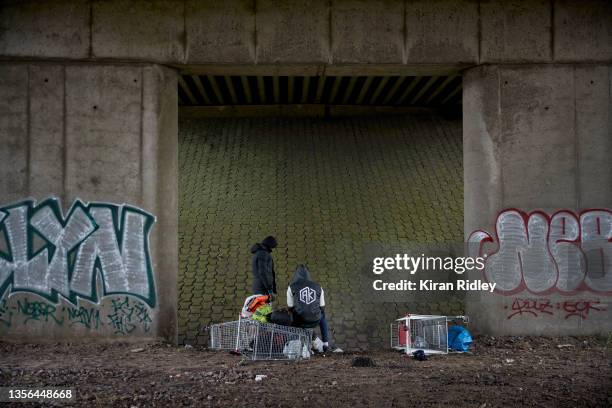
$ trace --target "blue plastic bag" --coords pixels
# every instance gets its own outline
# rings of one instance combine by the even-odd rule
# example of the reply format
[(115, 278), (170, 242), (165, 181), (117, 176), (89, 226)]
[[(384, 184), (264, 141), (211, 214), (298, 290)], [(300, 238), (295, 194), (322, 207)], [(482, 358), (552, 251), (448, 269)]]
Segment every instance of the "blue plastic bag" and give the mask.
[(453, 350), (461, 352), (468, 352), (469, 348), (473, 341), (471, 335), (468, 330), (461, 326), (454, 325), (448, 328), (448, 347)]

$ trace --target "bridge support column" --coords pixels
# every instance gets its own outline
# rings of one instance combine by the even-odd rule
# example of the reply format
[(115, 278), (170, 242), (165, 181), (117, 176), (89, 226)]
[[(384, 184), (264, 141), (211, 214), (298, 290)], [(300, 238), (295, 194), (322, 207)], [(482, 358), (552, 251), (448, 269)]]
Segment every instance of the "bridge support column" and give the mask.
[[(471, 241), (470, 252), (490, 253), (484, 271), (473, 274), (472, 278), (484, 278), (497, 283), (497, 293), (469, 293), (466, 309), (478, 331), (494, 334), (585, 334), (609, 331), (612, 327), (612, 233), (612, 174), (610, 167), (612, 156), (612, 134), (611, 67), (604, 65), (518, 65), (514, 66), (484, 66), (469, 70), (464, 77), (463, 114), (464, 152), (465, 238)], [(521, 211), (503, 211), (512, 208)]]
[[(55, 340), (77, 336), (96, 338), (163, 338), (176, 341), (177, 276), (178, 272), (177, 92), (175, 71), (156, 65), (0, 63), (0, 175), (0, 228), (11, 232), (0, 246), (6, 256), (0, 259), (0, 338)], [(46, 250), (42, 257), (36, 257), (37, 250)], [(20, 241), (25, 233), (32, 241)], [(6, 208), (12, 203), (21, 203), (11, 209)]]

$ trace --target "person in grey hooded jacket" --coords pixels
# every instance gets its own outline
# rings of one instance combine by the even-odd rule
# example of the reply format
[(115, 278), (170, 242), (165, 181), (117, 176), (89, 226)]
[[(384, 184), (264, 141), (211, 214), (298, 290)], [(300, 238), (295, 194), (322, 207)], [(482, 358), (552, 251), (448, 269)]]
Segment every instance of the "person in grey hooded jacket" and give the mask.
[(287, 290), (287, 305), (292, 313), (295, 326), (310, 328), (319, 326), (323, 343), (323, 350), (326, 352), (329, 347), (329, 339), (328, 328), (325, 313), (325, 296), (323, 288), (317, 283), (312, 280), (308, 268), (304, 265), (299, 265), (296, 270)]
[(253, 288), (253, 294), (259, 294), (276, 296), (277, 291), (276, 286), (274, 264), (271, 253), (273, 249), (277, 247), (277, 240), (272, 236), (267, 236), (261, 243), (257, 243), (251, 248), (252, 258)]

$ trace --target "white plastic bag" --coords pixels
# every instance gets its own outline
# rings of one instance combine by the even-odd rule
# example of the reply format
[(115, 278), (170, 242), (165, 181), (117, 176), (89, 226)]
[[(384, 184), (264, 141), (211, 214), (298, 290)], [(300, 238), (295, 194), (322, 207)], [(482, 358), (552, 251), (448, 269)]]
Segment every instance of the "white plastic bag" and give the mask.
[(302, 347), (302, 342), (299, 340), (289, 340), (285, 345), (283, 350), (283, 354), (288, 357), (286, 358), (293, 359), (297, 359), (300, 355)]
[(284, 345), (283, 353), (287, 358), (292, 359), (296, 359), (300, 357), (300, 353), (302, 358), (310, 358), (310, 350), (308, 350), (308, 347), (299, 340), (290, 340)]
[(323, 344), (322, 340), (318, 337), (313, 341), (312, 346), (313, 350), (318, 351), (316, 352), (322, 353), (323, 351)]

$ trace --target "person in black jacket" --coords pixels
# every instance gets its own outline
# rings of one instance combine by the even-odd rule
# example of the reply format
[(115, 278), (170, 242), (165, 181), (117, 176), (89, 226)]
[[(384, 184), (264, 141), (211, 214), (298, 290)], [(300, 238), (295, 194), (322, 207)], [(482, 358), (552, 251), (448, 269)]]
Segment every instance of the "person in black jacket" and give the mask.
[(271, 253), (273, 249), (277, 247), (277, 240), (272, 236), (268, 236), (260, 243), (256, 243), (251, 249), (251, 253), (253, 254), (252, 261), (253, 283), (253, 293), (256, 294), (270, 295), (275, 297), (277, 292), (276, 287), (274, 264)]
[(329, 339), (328, 328), (325, 313), (325, 295), (322, 287), (311, 279), (310, 273), (305, 265), (299, 265), (287, 290), (287, 305), (293, 316), (293, 325), (300, 327), (311, 328), (318, 325), (320, 328), (324, 352), (329, 348)]

